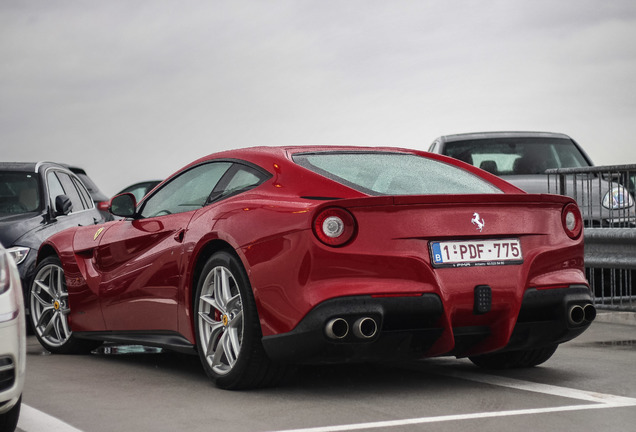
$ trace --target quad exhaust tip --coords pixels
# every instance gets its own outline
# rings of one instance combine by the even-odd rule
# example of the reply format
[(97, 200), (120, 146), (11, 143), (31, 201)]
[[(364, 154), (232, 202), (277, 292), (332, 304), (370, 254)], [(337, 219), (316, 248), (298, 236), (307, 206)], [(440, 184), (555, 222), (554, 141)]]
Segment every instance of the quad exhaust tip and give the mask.
[(364, 339), (369, 339), (375, 336), (377, 332), (378, 328), (376, 321), (372, 318), (368, 317), (364, 317), (356, 320), (353, 326), (353, 333), (357, 338)]
[(343, 339), (348, 335), (349, 331), (349, 326), (346, 320), (342, 318), (334, 318), (329, 321), (326, 325), (325, 330), (327, 336), (332, 339)]
[(579, 305), (574, 305), (569, 308), (568, 317), (568, 322), (572, 325), (580, 325), (586, 322), (591, 323), (596, 317), (596, 308), (590, 303), (583, 306)]
[[(361, 317), (356, 319), (351, 328), (351, 332), (356, 338), (366, 340), (373, 338), (378, 333), (378, 325), (375, 319), (368, 317)], [(341, 340), (348, 336), (350, 332), (350, 326), (346, 319), (339, 317), (330, 319), (325, 326), (325, 333), (330, 339)]]

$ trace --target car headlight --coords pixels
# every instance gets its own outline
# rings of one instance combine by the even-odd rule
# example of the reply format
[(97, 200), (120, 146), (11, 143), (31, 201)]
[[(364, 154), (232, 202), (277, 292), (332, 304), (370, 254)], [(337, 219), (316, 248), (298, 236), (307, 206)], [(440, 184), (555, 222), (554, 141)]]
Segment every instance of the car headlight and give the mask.
[(29, 253), (30, 249), (25, 247), (13, 247), (6, 250), (9, 252), (12, 257), (17, 265), (24, 261)]
[(605, 195), (602, 201), (602, 204), (604, 208), (615, 210), (628, 208), (634, 206), (634, 200), (627, 190), (621, 186), (616, 186), (609, 190)]

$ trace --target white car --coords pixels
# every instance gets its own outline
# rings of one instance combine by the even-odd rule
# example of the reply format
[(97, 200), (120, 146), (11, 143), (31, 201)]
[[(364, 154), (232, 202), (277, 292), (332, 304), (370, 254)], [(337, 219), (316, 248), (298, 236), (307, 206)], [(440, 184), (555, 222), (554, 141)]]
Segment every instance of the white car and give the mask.
[(16, 428), (20, 411), (26, 364), (26, 335), (24, 305), (23, 296), (20, 279), (14, 260), (0, 244), (0, 431), (11, 432)]

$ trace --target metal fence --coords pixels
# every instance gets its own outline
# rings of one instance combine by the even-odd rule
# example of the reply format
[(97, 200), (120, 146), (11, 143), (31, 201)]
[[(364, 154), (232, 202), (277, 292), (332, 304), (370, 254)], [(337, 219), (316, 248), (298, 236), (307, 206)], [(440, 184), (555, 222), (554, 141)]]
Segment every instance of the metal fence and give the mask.
[(548, 188), (550, 192), (570, 196), (576, 200), (581, 210), (585, 224), (584, 236), (586, 273), (595, 297), (595, 303), (598, 308), (627, 311), (636, 311), (636, 204), (634, 200), (636, 193), (636, 165), (590, 167), (575, 169), (548, 170)]

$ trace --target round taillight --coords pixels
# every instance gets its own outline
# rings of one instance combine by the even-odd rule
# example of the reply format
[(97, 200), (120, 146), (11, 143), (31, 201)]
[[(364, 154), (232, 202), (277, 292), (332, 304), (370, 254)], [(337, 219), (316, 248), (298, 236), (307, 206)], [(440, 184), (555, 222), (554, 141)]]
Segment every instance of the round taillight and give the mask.
[(335, 207), (325, 209), (318, 213), (314, 220), (313, 226), (313, 230), (317, 238), (322, 242), (327, 245), (336, 247), (345, 245), (354, 237), (356, 229), (356, 224), (353, 215), (343, 208), (336, 208)]
[(583, 223), (580, 211), (576, 204), (570, 203), (564, 207), (562, 214), (562, 224), (565, 231), (568, 236), (573, 239), (577, 239), (580, 235), (583, 227)]

